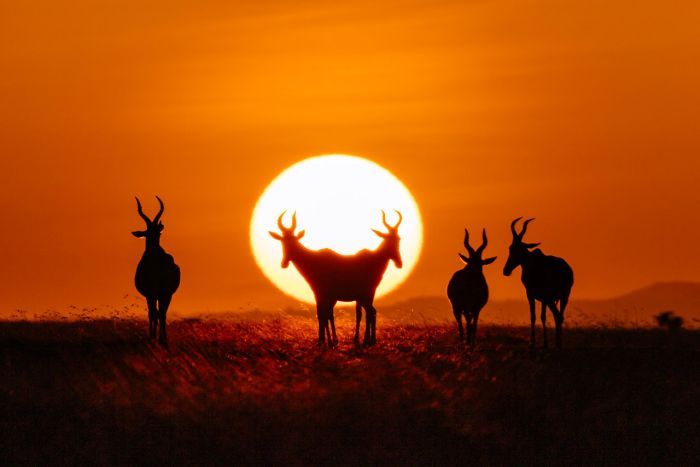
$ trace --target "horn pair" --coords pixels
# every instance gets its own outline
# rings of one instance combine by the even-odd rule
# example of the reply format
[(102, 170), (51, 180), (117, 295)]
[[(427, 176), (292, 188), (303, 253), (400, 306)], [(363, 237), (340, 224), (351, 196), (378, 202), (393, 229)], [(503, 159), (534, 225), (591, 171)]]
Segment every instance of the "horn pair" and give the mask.
[(519, 217), (513, 220), (510, 227), (513, 237), (518, 240), (522, 241), (523, 238), (527, 230), (529, 223), (536, 219), (534, 218), (530, 218), (524, 221), (522, 228), (519, 234), (516, 230), (516, 225), (523, 217)]
[(281, 232), (289, 232), (293, 233), (297, 226), (296, 214), (296, 210), (293, 214), (292, 217), (292, 222), (289, 228), (285, 227), (283, 223), (283, 218), (285, 214), (288, 211), (284, 210), (278, 218), (277, 224)]
[(482, 230), (482, 244), (476, 250), (472, 248), (469, 242), (469, 234), (468, 229), (465, 228), (465, 232), (464, 245), (467, 250), (471, 256), (480, 255), (484, 250), (488, 244), (488, 240), (485, 229)]
[(528, 224), (536, 219), (530, 218), (524, 221), (522, 228), (519, 234), (516, 230), (516, 223), (523, 217), (519, 217), (511, 222), (511, 230), (514, 239), (514, 243), (518, 242), (527, 248), (532, 248), (536, 247), (540, 245), (540, 243), (529, 243), (523, 242), (523, 238), (527, 230)]
[(164, 211), (164, 204), (160, 198), (157, 195), (156, 197), (159, 203), (160, 207), (159, 211), (153, 219), (153, 220), (149, 219), (144, 213), (139, 198), (135, 197), (137, 204), (137, 209), (138, 213), (146, 223), (147, 225), (154, 224), (158, 224), (162, 215)]
[[(296, 211), (292, 214), (292, 221), (290, 227), (285, 227), (283, 223), (283, 218), (287, 211), (285, 210), (279, 215), (277, 222), (278, 228), (283, 232), (291, 232), (293, 233), (297, 226)], [(398, 216), (398, 222), (393, 226), (388, 223), (386, 219), (386, 214), (384, 210), (382, 210), (382, 220), (385, 227), (392, 231), (396, 231), (402, 222), (403, 218), (401, 213), (397, 210), (395, 210)]]
[(393, 231), (397, 230), (401, 223), (403, 218), (401, 213), (397, 210), (393, 210), (396, 212), (398, 216), (398, 220), (396, 224), (392, 226), (387, 222), (386, 218), (386, 214), (384, 210), (381, 210), (382, 214), (382, 221), (384, 225), (388, 230)]

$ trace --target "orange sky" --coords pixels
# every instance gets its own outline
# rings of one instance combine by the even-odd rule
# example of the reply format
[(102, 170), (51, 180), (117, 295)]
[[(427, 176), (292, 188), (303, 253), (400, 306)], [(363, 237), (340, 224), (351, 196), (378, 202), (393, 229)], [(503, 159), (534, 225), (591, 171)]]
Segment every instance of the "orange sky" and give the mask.
[(110, 304), (134, 293), (133, 273), (144, 245), (128, 233), (141, 227), (132, 196), (138, 193), (152, 212), (156, 193), (166, 200), (164, 244), (183, 268), (183, 284), (172, 305), (178, 312), (230, 309), (243, 305), (272, 306), (285, 299), (258, 271), (248, 247), (248, 222), (257, 196), (280, 170), (305, 157), (327, 153), (348, 153), (370, 158), (394, 172), (413, 192), (424, 215), (426, 245), (415, 273), (389, 300), (443, 292), (451, 273), (458, 268), (463, 225), (489, 228), (490, 250), (500, 261), (486, 270), (494, 299), (522, 296), (519, 279), (502, 277), (510, 219), (520, 215), (537, 216), (527, 238), (542, 242), (544, 251), (566, 257), (577, 272), (574, 297), (605, 297), (658, 280), (700, 280), (700, 253), (697, 179), (700, 172), (700, 6), (699, 2), (419, 1), (385, 2), (375, 0), (331, 7), (331, 2), (170, 2), (17, 2), (4, 5), (0, 21), (0, 266), (0, 317), (15, 309)]

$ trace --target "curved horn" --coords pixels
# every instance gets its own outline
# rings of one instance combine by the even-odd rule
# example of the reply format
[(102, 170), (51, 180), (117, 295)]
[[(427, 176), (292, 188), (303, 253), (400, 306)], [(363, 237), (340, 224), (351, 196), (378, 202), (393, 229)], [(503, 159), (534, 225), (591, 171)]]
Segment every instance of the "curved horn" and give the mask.
[(488, 244), (488, 239), (487, 237), (485, 227), (482, 231), (482, 243), (480, 247), (478, 247), (477, 252), (479, 254), (483, 253)]
[(285, 209), (280, 215), (278, 218), (277, 223), (278, 227), (280, 230), (280, 231), (284, 232), (287, 230), (285, 226), (284, 228), (283, 221), (283, 216), (285, 215), (286, 211)]
[(403, 217), (399, 210), (394, 209), (398, 216), (398, 220), (396, 224), (393, 226), (388, 223), (386, 219), (386, 214), (384, 210), (381, 210), (382, 214), (382, 221), (384, 225), (388, 230), (393, 231), (397, 230), (401, 223), (402, 223)]
[(290, 227), (285, 227), (283, 223), (283, 218), (287, 211), (285, 209), (280, 215), (278, 218), (277, 223), (278, 227), (282, 233), (293, 233), (296, 228), (297, 224), (296, 217), (296, 212), (293, 213), (292, 218), (292, 222)]
[(138, 213), (146, 223), (147, 225), (151, 224), (151, 220), (143, 213), (142, 206), (138, 197), (135, 197), (137, 204), (137, 209)]
[(395, 209), (394, 210), (398, 216), (398, 221), (394, 227), (392, 228), (394, 229), (398, 229), (398, 228), (402, 222), (403, 218), (401, 212)]
[(468, 252), (469, 252), (470, 256), (475, 254), (475, 250), (473, 249), (469, 243), (469, 233), (467, 228), (465, 228), (464, 245)]
[(516, 227), (517, 222), (521, 220), (522, 218), (522, 216), (513, 220), (510, 226), (511, 231), (514, 238), (519, 238), (519, 234), (517, 232), (515, 227)]
[(528, 225), (528, 224), (534, 220), (536, 219), (534, 218), (530, 218), (525, 221), (524, 221), (522, 229), (519, 235), (518, 236), (521, 241), (527, 231)]
[(157, 196), (156, 197), (160, 205), (160, 209), (156, 216), (154, 217), (153, 222), (154, 224), (158, 224), (162, 215), (164, 211), (164, 204), (162, 200)]

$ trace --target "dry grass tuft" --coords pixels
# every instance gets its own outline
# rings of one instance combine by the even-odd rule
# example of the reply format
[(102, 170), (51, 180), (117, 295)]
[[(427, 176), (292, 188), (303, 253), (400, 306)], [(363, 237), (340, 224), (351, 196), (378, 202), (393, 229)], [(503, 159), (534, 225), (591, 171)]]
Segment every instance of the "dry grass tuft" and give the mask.
[(146, 340), (146, 323), (129, 319), (73, 322), (0, 322), (1, 368), (2, 450), (6, 463), (69, 463), (198, 462), (224, 464), (278, 463), (283, 464), (528, 464), (532, 463), (681, 464), (697, 460), (700, 387), (700, 334), (691, 330), (673, 335), (656, 330), (602, 329), (573, 329), (566, 332), (564, 351), (528, 351), (526, 328), (482, 326), (479, 346), (469, 350), (455, 341), (456, 330), (446, 325), (407, 326), (379, 321), (377, 347), (359, 350), (349, 343), (352, 325), (347, 316), (340, 321), (341, 346), (332, 350), (315, 347), (315, 321), (298, 317), (252, 321), (180, 320), (170, 324), (170, 351)]

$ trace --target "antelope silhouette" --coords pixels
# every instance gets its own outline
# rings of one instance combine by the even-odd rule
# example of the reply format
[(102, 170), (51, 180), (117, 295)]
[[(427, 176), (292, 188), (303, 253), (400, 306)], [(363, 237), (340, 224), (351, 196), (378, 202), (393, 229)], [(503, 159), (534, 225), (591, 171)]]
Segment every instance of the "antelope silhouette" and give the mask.
[(143, 212), (140, 200), (136, 198), (138, 213), (146, 224), (146, 230), (131, 232), (137, 238), (145, 237), (146, 241), (145, 250), (137, 267), (135, 277), (135, 284), (137, 289), (147, 300), (149, 320), (149, 336), (155, 339), (158, 326), (160, 329), (159, 340), (162, 344), (167, 346), (166, 322), (166, 315), (173, 295), (179, 287), (180, 281), (180, 269), (175, 263), (173, 257), (160, 246), (160, 237), (164, 227), (160, 219), (164, 211), (164, 205), (161, 199), (156, 196), (161, 208), (152, 221)]
[(482, 232), (482, 244), (476, 250), (472, 248), (469, 242), (469, 232), (465, 227), (464, 245), (470, 256), (466, 257), (460, 253), (457, 254), (465, 264), (464, 268), (454, 273), (448, 285), (447, 294), (452, 306), (453, 312), (458, 325), (460, 341), (464, 340), (464, 331), (462, 323), (462, 315), (464, 315), (467, 329), (467, 342), (470, 346), (475, 343), (479, 313), (488, 301), (489, 291), (487, 283), (483, 273), (483, 266), (494, 262), (496, 257), (482, 259), (483, 252), (488, 245), (488, 241), (485, 228)]
[(547, 347), (546, 311), (548, 307), (553, 315), (555, 322), (555, 335), (557, 348), (561, 348), (562, 342), (562, 329), (565, 311), (574, 281), (573, 270), (565, 260), (558, 257), (546, 255), (539, 249), (531, 250), (541, 243), (527, 243), (522, 240), (529, 224), (534, 218), (526, 219), (519, 234), (516, 230), (516, 225), (522, 216), (512, 221), (510, 228), (513, 238), (509, 250), (509, 256), (503, 270), (504, 276), (509, 276), (516, 267), (521, 266), (522, 270), (521, 280), (526, 289), (526, 293), (530, 308), (531, 328), (531, 348), (535, 346), (536, 301), (540, 301), (542, 305), (540, 316), (543, 328), (543, 346)]
[(378, 248), (372, 251), (364, 249), (353, 255), (342, 255), (330, 249), (310, 250), (300, 243), (306, 231), (295, 232), (297, 226), (296, 213), (292, 215), (291, 227), (285, 227), (282, 220), (286, 211), (279, 216), (277, 224), (281, 234), (270, 231), (271, 236), (282, 243), (283, 253), (281, 267), (286, 268), (292, 263), (310, 286), (315, 297), (318, 323), (318, 344), (323, 345), (327, 336), (330, 346), (338, 343), (334, 322), (333, 309), (337, 302), (356, 302), (356, 323), (354, 341), (359, 345), (359, 334), (363, 307), (366, 313), (364, 345), (373, 345), (376, 341), (376, 310), (373, 305), (376, 290), (391, 260), (398, 269), (402, 267), (398, 229), (402, 221), (402, 215), (397, 210), (398, 222), (392, 226), (386, 220), (386, 214), (382, 210), (382, 220), (387, 232), (371, 229), (382, 241)]

